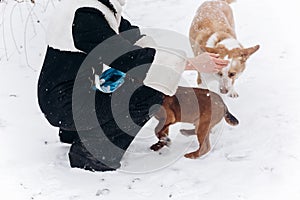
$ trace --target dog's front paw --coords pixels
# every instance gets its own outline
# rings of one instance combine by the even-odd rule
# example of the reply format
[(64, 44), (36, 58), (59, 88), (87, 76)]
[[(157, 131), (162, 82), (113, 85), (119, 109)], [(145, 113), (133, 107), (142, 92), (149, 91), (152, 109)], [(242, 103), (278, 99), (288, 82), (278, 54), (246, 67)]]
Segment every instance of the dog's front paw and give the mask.
[(239, 96), (239, 94), (235, 91), (233, 91), (229, 93), (229, 97), (236, 98), (240, 97)]
[(166, 145), (161, 142), (158, 142), (154, 144), (149, 148), (154, 151), (158, 151), (159, 150), (165, 146)]
[(158, 151), (159, 150), (165, 146), (168, 146), (168, 148), (171, 144), (171, 139), (167, 137), (163, 137), (165, 138), (161, 138), (159, 141), (159, 142), (156, 143), (151, 146), (150, 149), (154, 151)]
[(166, 136), (167, 137), (163, 137), (158, 141), (164, 143), (165, 145), (169, 147), (171, 144), (171, 139), (170, 138)]

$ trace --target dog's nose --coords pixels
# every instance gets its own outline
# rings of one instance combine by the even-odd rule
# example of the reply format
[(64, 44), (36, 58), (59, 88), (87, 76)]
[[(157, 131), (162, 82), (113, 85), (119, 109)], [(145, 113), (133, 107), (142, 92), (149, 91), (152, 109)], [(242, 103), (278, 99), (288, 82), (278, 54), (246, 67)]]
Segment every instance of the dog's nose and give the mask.
[(222, 94), (227, 94), (228, 93), (228, 89), (224, 88), (226, 87), (222, 87), (221, 86), (220, 91)]

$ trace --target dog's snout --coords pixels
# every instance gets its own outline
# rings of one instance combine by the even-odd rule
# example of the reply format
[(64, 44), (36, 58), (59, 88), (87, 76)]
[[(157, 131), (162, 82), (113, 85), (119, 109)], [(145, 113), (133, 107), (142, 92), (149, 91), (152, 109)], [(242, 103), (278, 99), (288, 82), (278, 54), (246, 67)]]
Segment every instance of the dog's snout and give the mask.
[(221, 86), (220, 91), (222, 94), (227, 94), (229, 90), (227, 88), (223, 87), (222, 88)]

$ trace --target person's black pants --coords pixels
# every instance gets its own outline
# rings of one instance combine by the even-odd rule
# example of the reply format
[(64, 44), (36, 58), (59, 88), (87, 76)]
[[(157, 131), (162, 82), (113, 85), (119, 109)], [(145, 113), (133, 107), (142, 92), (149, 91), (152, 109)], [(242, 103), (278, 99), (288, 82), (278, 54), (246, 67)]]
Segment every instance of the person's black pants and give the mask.
[[(163, 100), (163, 94), (146, 86), (142, 86), (134, 89), (134, 91), (131, 95), (126, 88), (122, 86), (113, 96), (109, 104), (98, 106), (96, 105), (98, 119), (100, 126), (89, 130), (78, 131), (80, 140), (86, 148), (93, 156), (95, 158), (107, 166), (112, 167), (118, 166), (126, 150), (137, 134), (145, 124), (155, 113), (159, 109), (159, 105), (161, 105)], [(114, 95), (115, 95), (116, 99), (114, 102)]]

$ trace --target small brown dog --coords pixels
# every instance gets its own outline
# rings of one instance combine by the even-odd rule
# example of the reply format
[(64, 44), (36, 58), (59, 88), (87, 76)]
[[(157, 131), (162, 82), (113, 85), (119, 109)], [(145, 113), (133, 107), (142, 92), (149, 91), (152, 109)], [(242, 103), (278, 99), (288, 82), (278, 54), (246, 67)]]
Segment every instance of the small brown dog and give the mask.
[[(215, 79), (217, 79), (219, 83), (219, 89), (222, 94), (229, 94), (230, 97), (238, 97), (238, 93), (235, 91), (234, 86), (235, 81), (242, 73), (246, 67), (246, 62), (249, 57), (259, 49), (259, 45), (248, 48), (244, 48), (237, 39), (235, 31), (234, 19), (231, 7), (229, 4), (234, 0), (221, 0), (217, 1), (206, 1), (199, 7), (191, 25), (189, 35), (192, 48), (195, 56), (198, 55), (204, 51), (219, 54), (221, 58), (225, 58), (230, 60), (230, 64), (219, 72), (215, 74)], [(200, 74), (199, 73), (197, 81), (199, 85), (201, 82)]]
[(195, 88), (179, 87), (175, 95), (171, 97), (165, 95), (162, 106), (155, 116), (160, 121), (155, 129), (155, 133), (159, 140), (158, 142), (150, 147), (152, 150), (157, 151), (166, 145), (169, 145), (170, 139), (168, 138), (169, 126), (178, 122), (183, 122), (195, 124), (195, 130), (181, 130), (182, 134), (187, 135), (197, 135), (198, 140), (200, 147), (196, 151), (186, 154), (185, 157), (195, 159), (205, 154), (210, 151), (209, 134), (212, 128), (224, 118), (229, 125), (238, 125), (238, 121), (228, 110), (221, 97), (217, 94), (206, 89)]

